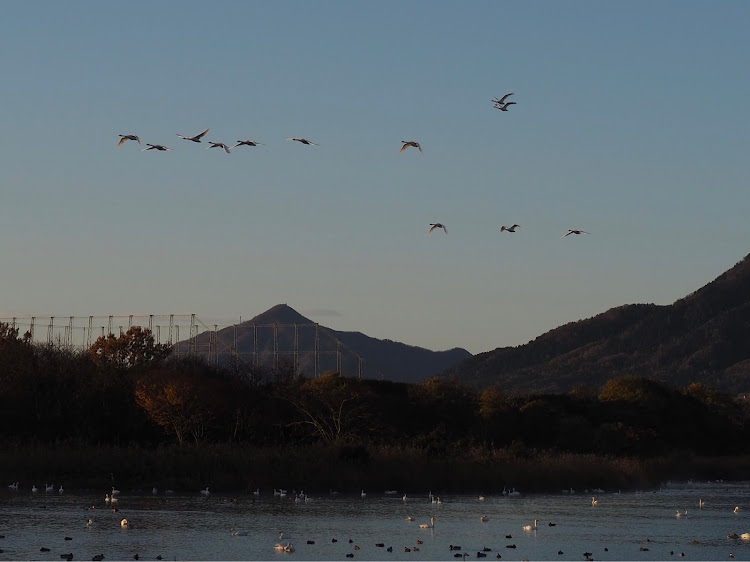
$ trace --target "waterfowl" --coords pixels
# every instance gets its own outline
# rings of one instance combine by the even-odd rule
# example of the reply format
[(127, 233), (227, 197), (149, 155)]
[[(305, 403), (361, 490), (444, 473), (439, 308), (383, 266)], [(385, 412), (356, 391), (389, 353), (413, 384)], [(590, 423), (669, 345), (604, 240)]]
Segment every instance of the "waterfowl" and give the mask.
[(571, 234), (588, 234), (590, 233), (579, 229), (569, 229), (567, 233), (560, 238), (563, 238), (568, 236)]
[(735, 532), (731, 532), (727, 534), (727, 538), (732, 539), (737, 539), (738, 537), (737, 533)]
[(406, 518), (406, 522), (407, 521), (411, 522), (414, 521), (414, 517), (412, 516), (407, 516)]
[(62, 485), (61, 485), (58, 490), (59, 494), (63, 494), (64, 493), (64, 489)]
[(702, 509), (704, 505), (704, 500), (703, 502), (702, 498), (699, 498), (699, 509)]
[(8, 486), (9, 491), (10, 490), (13, 491), (17, 491), (19, 487), (19, 482), (15, 482)]
[(592, 497), (591, 505), (594, 506), (598, 505), (598, 499), (597, 501), (595, 497)]
[(420, 528), (434, 528), (434, 523), (435, 519), (436, 518), (432, 517), (429, 524), (420, 524)]
[(257, 488), (253, 493), (253, 494), (255, 497), (259, 497), (260, 495), (260, 488)]
[(296, 141), (306, 145), (312, 145), (317, 146), (317, 144), (308, 140), (303, 138), (293, 137), (289, 137), (284, 140), (287, 140)]
[(515, 233), (515, 229), (517, 228), (521, 228), (521, 225), (515, 224), (511, 225), (513, 226), (508, 227), (504, 225), (501, 226), (501, 232), (506, 231), (513, 233)]
[(263, 144), (256, 141), (248, 140), (238, 140), (235, 145), (234, 145), (230, 148), (235, 148), (239, 146), (249, 146), (254, 147)]
[(496, 105), (500, 104), (500, 105), (504, 104), (506, 99), (510, 96), (511, 96), (515, 94), (512, 92), (506, 94), (500, 98), (498, 99), (497, 97), (493, 97), (493, 103)]
[(363, 500), (366, 496), (367, 495), (365, 491), (363, 489), (361, 492), (361, 497)]
[(456, 550), (461, 550), (462, 547), (461, 546), (453, 545), (449, 545), (449, 548), (451, 551)]
[(38, 492), (38, 488), (33, 484), (31, 489), (32, 493), (36, 493)]
[(147, 142), (147, 148), (140, 150), (143, 151), (154, 150), (163, 151), (167, 151), (171, 150), (171, 149), (163, 145), (159, 145), (149, 144)]
[(205, 148), (207, 149), (216, 148), (218, 147), (224, 149), (224, 151), (228, 154), (231, 152), (229, 147), (225, 144), (220, 142), (215, 142), (209, 141), (209, 146)]
[(442, 228), (447, 235), (447, 229), (443, 224), (439, 223), (430, 223), (431, 228), (428, 230), (428, 234), (430, 234), (436, 229)]
[(194, 136), (185, 136), (178, 134), (176, 135), (180, 138), (194, 142), (198, 143), (202, 142), (201, 139), (209, 130), (208, 127), (207, 129), (200, 133)]
[(418, 142), (414, 141), (402, 141), (403, 145), (399, 152), (403, 152), (407, 147), (413, 147), (417, 148), (420, 152), (421, 153), (423, 153), (423, 150), (421, 146)]
[(138, 136), (130, 134), (128, 135), (124, 135), (120, 134), (121, 139), (120, 140), (117, 146), (118, 148), (122, 146), (127, 140), (130, 140), (137, 141), (139, 145), (142, 144), (142, 143)]
[(384, 543), (376, 543), (375, 546), (378, 547), (384, 547)]
[(50, 485), (49, 484), (45, 484), (45, 491), (46, 493), (54, 491), (54, 484)]
[(740, 536), (741, 539), (746, 540), (750, 540), (750, 533), (742, 533)]
[(127, 519), (125, 518), (123, 518), (120, 523), (121, 527), (124, 528), (129, 528), (129, 523)]
[(739, 507), (735, 507), (734, 509), (734, 513), (738, 513), (740, 510), (740, 508)]
[(483, 522), (487, 522), (488, 520), (488, 516), (486, 515), (484, 515), (480, 517), (480, 521)]
[(200, 491), (201, 495), (205, 496), (209, 496), (210, 494), (210, 492), (209, 487), (206, 487), (206, 488)]
[(538, 520), (535, 519), (534, 521), (534, 525), (533, 526), (529, 525), (524, 526), (522, 529), (526, 531), (537, 530)]

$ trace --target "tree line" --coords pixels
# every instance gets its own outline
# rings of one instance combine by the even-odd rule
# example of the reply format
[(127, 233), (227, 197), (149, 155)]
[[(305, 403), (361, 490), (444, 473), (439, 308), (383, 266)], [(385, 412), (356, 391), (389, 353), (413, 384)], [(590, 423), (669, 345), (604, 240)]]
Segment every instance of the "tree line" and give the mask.
[(319, 445), (336, 448), (347, 462), (356, 462), (372, 448), (406, 448), (434, 458), (457, 459), (469, 449), (488, 451), (507, 450), (519, 457), (540, 450), (554, 453), (649, 458), (678, 453), (712, 456), (747, 454), (749, 410), (744, 402), (697, 382), (678, 389), (636, 374), (614, 377), (597, 388), (579, 386), (565, 394), (513, 394), (496, 385), (478, 391), (454, 378), (434, 378), (418, 383), (402, 383), (345, 377), (332, 371), (314, 379), (296, 371), (292, 362), (281, 360), (271, 369), (235, 361), (218, 367), (198, 357), (173, 357), (168, 345), (157, 344), (148, 329), (132, 326), (125, 334), (102, 336), (87, 351), (77, 352), (35, 343), (12, 326), (0, 323), (0, 435), (5, 443), (74, 443), (95, 446), (167, 446), (198, 447), (228, 445), (268, 448)]

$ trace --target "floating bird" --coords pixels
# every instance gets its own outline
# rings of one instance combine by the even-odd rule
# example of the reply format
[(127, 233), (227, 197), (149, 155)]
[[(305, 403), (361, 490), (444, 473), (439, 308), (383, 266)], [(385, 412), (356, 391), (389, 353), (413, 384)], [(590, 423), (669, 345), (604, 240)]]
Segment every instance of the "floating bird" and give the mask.
[(61, 485), (58, 490), (59, 494), (63, 494), (64, 493), (64, 489), (62, 485)]
[(590, 233), (579, 229), (569, 229), (567, 233), (560, 238), (562, 238), (566, 237), (572, 234), (577, 234), (575, 235), (582, 234), (588, 234)]
[(363, 500), (366, 496), (367, 495), (365, 491), (363, 489), (361, 492), (361, 497)]
[(200, 491), (201, 495), (205, 496), (209, 496), (210, 494), (209, 487), (205, 487), (207, 488), (203, 489)]
[(215, 147), (223, 148), (226, 153), (228, 154), (230, 153), (230, 149), (226, 144), (219, 142), (213, 142), (209, 141), (210, 146), (206, 147), (206, 149), (217, 148)]
[(740, 508), (739, 507), (735, 507), (734, 509), (734, 513), (738, 513), (740, 510)]
[(515, 224), (513, 224), (513, 225), (509, 227), (505, 226), (506, 225), (501, 226), (501, 232), (503, 231), (507, 231), (515, 234), (516, 228), (521, 228), (521, 225)]
[(436, 518), (432, 517), (429, 524), (420, 524), (420, 528), (434, 528), (434, 523), (435, 519)]
[(414, 141), (402, 141), (403, 145), (399, 152), (403, 152), (407, 147), (414, 147), (419, 149), (420, 153), (423, 153), (423, 150), (421, 146), (418, 142)]
[(526, 531), (537, 530), (538, 520), (535, 519), (534, 521), (534, 525), (533, 526), (529, 525), (524, 526), (523, 529), (524, 530)]
[(129, 524), (128, 520), (124, 518), (124, 519), (121, 520), (120, 524), (122, 528), (129, 528)]
[(317, 144), (306, 139), (302, 138), (293, 137), (289, 137), (284, 140), (287, 140), (296, 141), (306, 145), (312, 145), (317, 146)]
[(121, 139), (120, 140), (117, 146), (118, 148), (122, 146), (127, 140), (130, 140), (137, 141), (139, 145), (142, 144), (142, 143), (138, 136), (134, 135), (124, 135), (120, 134)]
[(442, 228), (447, 235), (447, 229), (443, 224), (439, 223), (430, 223), (431, 228), (428, 230), (428, 234), (431, 234), (435, 229)]
[(483, 522), (487, 522), (488, 520), (488, 516), (484, 515), (480, 517), (480, 521)]
[(591, 505), (594, 506), (598, 505), (598, 499), (597, 501), (595, 497), (592, 497)]
[(162, 145), (158, 145), (150, 144), (146, 143), (148, 148), (142, 149), (140, 150), (142, 151), (153, 150), (164, 151), (168, 151), (172, 149)]
[(235, 148), (239, 146), (249, 146), (254, 147), (263, 144), (256, 141), (248, 140), (238, 140), (236, 144), (231, 147), (231, 148)]
[(10, 490), (13, 491), (17, 491), (19, 487), (19, 482), (15, 482), (8, 486), (9, 491)]
[(34, 483), (32, 486), (32, 493), (36, 493), (38, 492), (38, 488), (37, 488)]
[(414, 521), (414, 517), (412, 516), (407, 516), (406, 519), (406, 521), (412, 522)]
[(198, 143), (202, 142), (201, 139), (209, 130), (208, 127), (207, 129), (200, 133), (196, 135), (191, 137), (178, 134), (176, 135), (180, 138), (194, 142)]
[(704, 505), (705, 505), (703, 500), (701, 499), (703, 498), (699, 498), (699, 508), (702, 509)]

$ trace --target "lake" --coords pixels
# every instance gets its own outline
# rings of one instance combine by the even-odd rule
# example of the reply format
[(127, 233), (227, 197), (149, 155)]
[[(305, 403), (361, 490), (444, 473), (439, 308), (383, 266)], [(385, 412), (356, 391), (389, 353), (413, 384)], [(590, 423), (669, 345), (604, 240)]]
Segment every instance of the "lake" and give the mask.
[[(105, 560), (155, 560), (159, 555), (165, 560), (346, 560), (348, 553), (361, 560), (453, 560), (458, 553), (474, 559), (485, 547), (487, 560), (570, 560), (584, 560), (585, 551), (595, 560), (729, 560), (731, 552), (736, 560), (750, 560), (750, 540), (740, 538), (743, 533), (750, 533), (750, 483), (708, 482), (668, 483), (658, 490), (630, 491), (567, 491), (554, 494), (487, 495), (483, 501), (478, 495), (443, 496), (440, 503), (432, 503), (425, 492), (403, 495), (368, 490), (366, 496), (310, 492), (307, 501), (295, 501), (291, 489), (286, 497), (273, 496), (273, 490), (261, 490), (261, 496), (215, 493), (171, 494), (122, 490), (114, 510), (104, 499), (108, 490), (44, 493), (44, 484), (37, 494), (21, 482), (18, 491), (0, 489), (0, 560), (61, 560), (60, 554), (73, 553), (73, 560), (89, 560), (102, 553)], [(276, 551), (274, 546), (292, 542), (294, 552)], [(523, 530), (537, 519), (537, 530)], [(434, 518), (434, 528), (419, 528)], [(129, 520), (128, 528), (121, 527), (122, 518)], [(451, 552), (450, 545), (462, 547)]]

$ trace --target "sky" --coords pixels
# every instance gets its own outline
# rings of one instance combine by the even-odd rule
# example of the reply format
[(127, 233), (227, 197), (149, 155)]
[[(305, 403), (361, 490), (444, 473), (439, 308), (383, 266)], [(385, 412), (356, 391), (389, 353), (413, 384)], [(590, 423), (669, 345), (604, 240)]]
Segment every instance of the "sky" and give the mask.
[[(523, 344), (554, 328), (629, 303), (668, 304), (702, 287), (750, 253), (750, 72), (750, 3), (745, 1), (419, 1), (134, 1), (128, 2), (7, 0), (0, 21), (0, 266), (0, 317), (192, 313), (208, 324), (228, 325), (284, 302), (320, 325), (437, 350), (461, 347), (474, 353)], [(137, 134), (144, 143), (168, 145), (169, 152), (145, 151), (133, 140), (117, 148), (120, 134)], [(206, 150), (209, 141), (233, 144), (248, 138), (262, 146)], [(511, 91), (516, 104), (501, 113), (491, 101)], [(179, 139), (210, 128), (201, 144)], [(409, 140), (419, 141), (425, 152), (400, 148)], [(318, 146), (286, 141), (286, 137), (305, 137)], [(515, 233), (501, 232), (500, 226), (521, 224)], [(431, 222), (449, 229), (426, 234)], [(571, 228), (591, 233), (561, 238)]]

